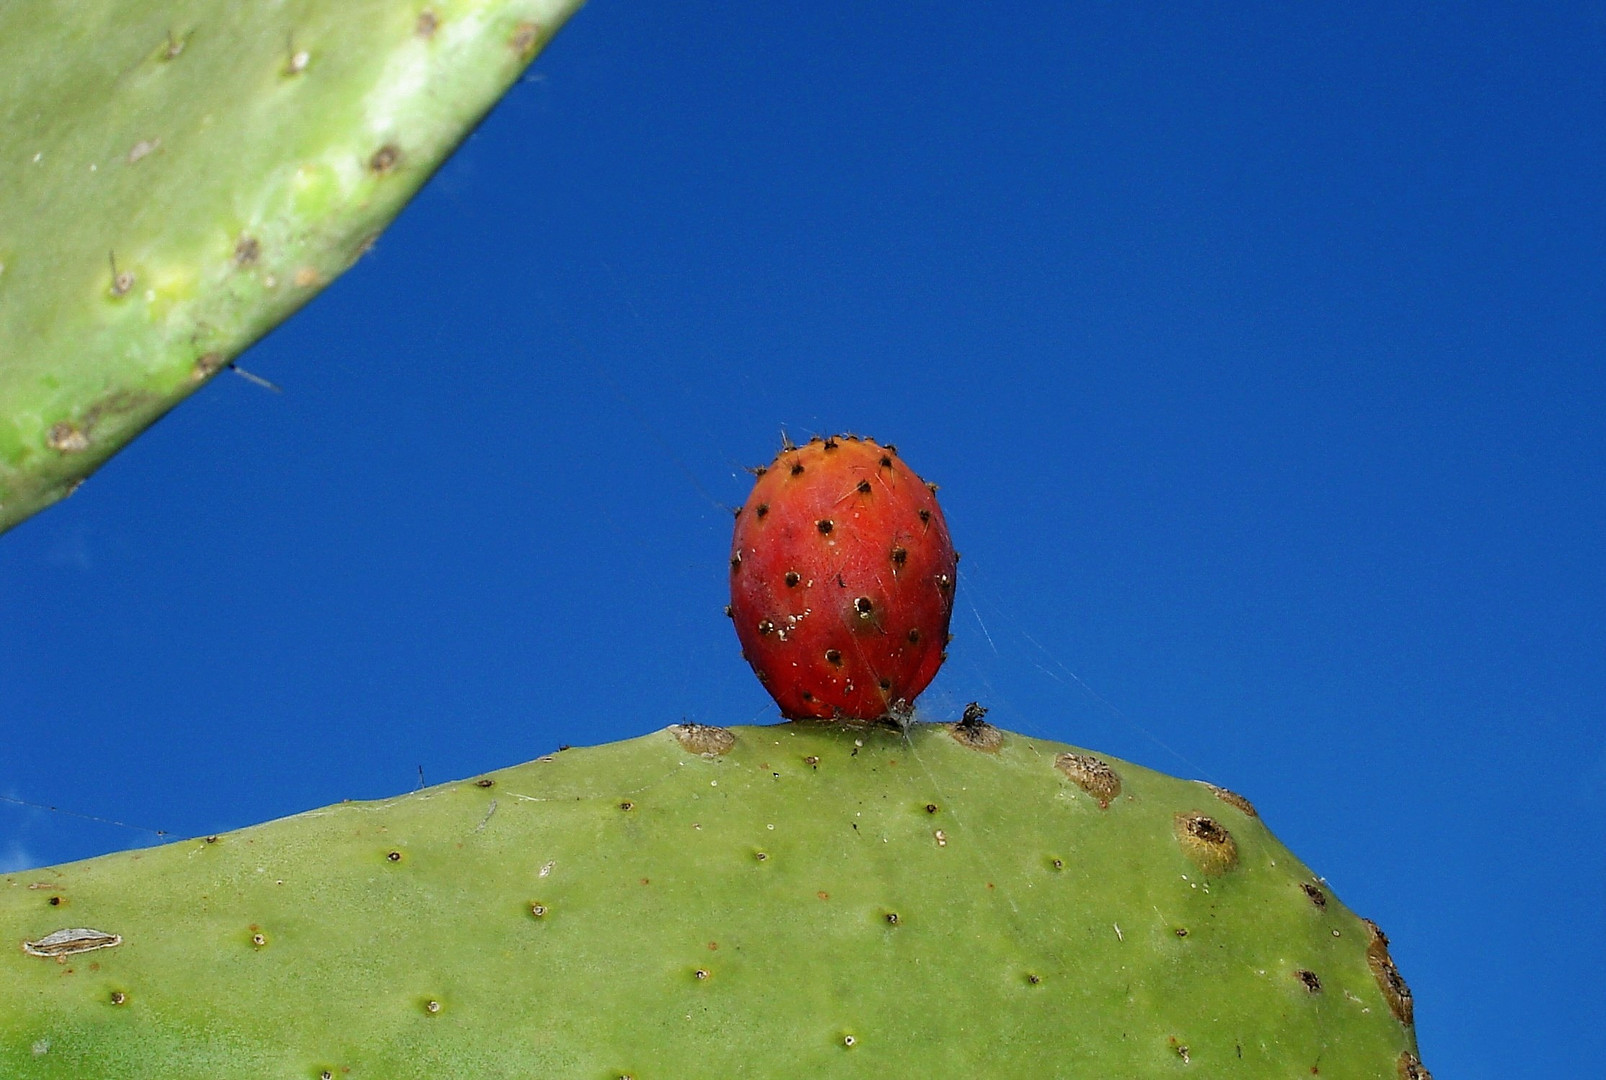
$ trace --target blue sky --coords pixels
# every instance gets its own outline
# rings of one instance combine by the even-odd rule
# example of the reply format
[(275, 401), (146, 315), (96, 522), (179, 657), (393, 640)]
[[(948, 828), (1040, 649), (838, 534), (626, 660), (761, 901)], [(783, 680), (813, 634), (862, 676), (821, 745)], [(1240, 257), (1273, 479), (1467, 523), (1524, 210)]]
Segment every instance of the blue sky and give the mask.
[[(1239, 789), (1349, 906), (1383, 924), (1416, 995), (1424, 1061), (1443, 1078), (1592, 1075), (1606, 956), (1606, 551), (1606, 211), (1606, 5), (1245, 5), (1219, 11), (1105, 3), (804, 7), (594, 0), (359, 266), (240, 361), (285, 392), (222, 376), (57, 507), (0, 540), (0, 795), (186, 837), (435, 782), (688, 719), (719, 724), (775, 720), (722, 615), (730, 512), (781, 437), (849, 430), (896, 442), (913, 467), (937, 482), (963, 561), (951, 662), (921, 703), (938, 720), (979, 698), (1003, 724)], [(62, 861), (156, 840), (152, 834), (0, 802), (0, 868)]]

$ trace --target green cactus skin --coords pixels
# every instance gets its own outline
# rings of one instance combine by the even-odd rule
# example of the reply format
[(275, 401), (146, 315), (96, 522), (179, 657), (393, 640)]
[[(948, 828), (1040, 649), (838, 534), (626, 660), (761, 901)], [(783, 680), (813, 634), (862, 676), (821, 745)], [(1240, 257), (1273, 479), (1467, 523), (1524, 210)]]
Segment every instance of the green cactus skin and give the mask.
[(0, 6), (0, 532), (64, 496), (97, 466), (351, 265), (576, 8), (579, 0), (290, 0), (228, 4), (205, 0), (8, 0)]
[[(1344, 908), (1235, 795), (1024, 735), (921, 724), (908, 731), (798, 723), (773, 727), (675, 728), (377, 802), (346, 803), (245, 830), (4, 877), (0, 895), (0, 1074), (8, 1078), (522, 1078), (1187, 1076), (1343, 1080), (1422, 1077), (1404, 989), (1379, 931)], [(121, 936), (117, 946), (53, 958), (29, 954), (23, 944), (72, 927)]]

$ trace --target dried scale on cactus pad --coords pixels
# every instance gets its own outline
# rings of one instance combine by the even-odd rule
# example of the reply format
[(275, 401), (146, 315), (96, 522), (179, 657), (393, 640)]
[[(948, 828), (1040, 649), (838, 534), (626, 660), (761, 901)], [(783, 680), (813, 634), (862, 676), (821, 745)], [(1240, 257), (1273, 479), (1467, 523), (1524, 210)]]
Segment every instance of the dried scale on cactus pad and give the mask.
[(814, 439), (801, 447), (787, 445), (769, 466), (762, 468), (746, 504), (738, 511), (730, 561), (731, 614), (745, 657), (787, 718), (839, 718), (865, 721), (907, 715), (910, 704), (930, 683), (945, 658), (958, 560), (935, 495), (936, 486), (925, 482), (899, 458), (894, 448), (855, 435)]

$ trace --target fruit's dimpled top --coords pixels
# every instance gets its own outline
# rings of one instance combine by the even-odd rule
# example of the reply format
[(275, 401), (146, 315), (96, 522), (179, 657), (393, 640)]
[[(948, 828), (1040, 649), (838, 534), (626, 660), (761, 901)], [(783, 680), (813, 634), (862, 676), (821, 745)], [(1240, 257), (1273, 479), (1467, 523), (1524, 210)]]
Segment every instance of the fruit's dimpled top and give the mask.
[(760, 475), (737, 519), (731, 557), (731, 613), (745, 656), (786, 717), (877, 719), (910, 702), (930, 683), (944, 659), (955, 586), (957, 557), (934, 493), (892, 450), (873, 441), (844, 435), (785, 449)]

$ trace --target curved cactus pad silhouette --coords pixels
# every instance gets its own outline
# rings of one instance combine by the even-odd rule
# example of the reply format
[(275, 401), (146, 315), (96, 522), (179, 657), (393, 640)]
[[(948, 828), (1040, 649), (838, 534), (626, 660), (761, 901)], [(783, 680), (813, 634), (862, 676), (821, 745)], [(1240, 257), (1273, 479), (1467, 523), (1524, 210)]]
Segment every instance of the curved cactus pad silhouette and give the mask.
[(14, 0), (0, 6), (0, 531), (65, 496), (98, 465), (346, 269), (516, 78), (578, 4), (576, 0), (311, 0), (223, 5), (201, 0), (155, 3), (144, 0)]
[(684, 725), (377, 802), (341, 804), (250, 829), (0, 877), (0, 1044), (0, 1074), (18, 1078), (413, 1077), (1178, 1076), (1352, 1080), (1428, 1076), (1417, 1059), (1408, 993), (1378, 928), (1349, 912), (1268, 830), (1249, 803), (1228, 791), (971, 721), (960, 724), (858, 729), (810, 722), (730, 729)]

